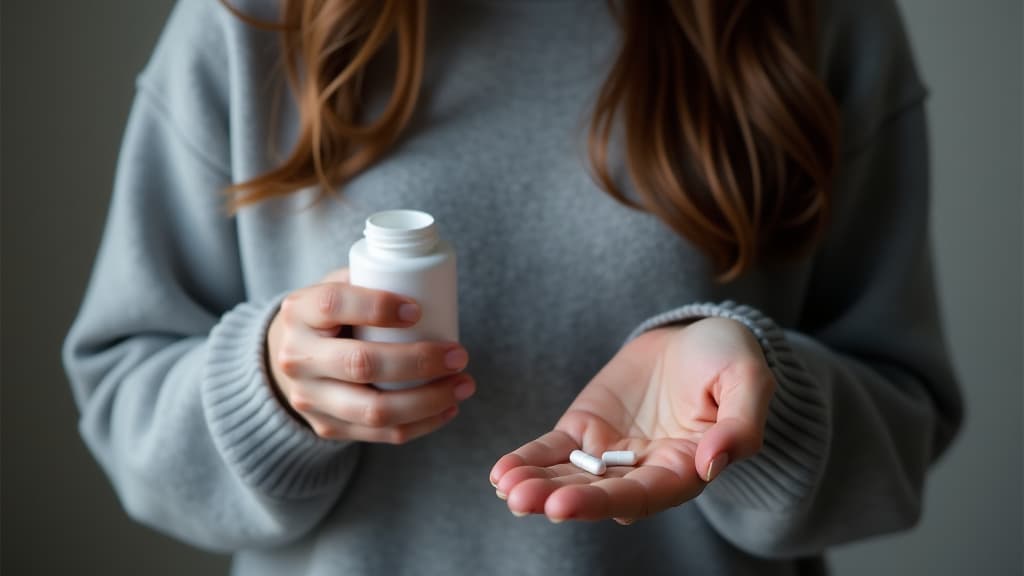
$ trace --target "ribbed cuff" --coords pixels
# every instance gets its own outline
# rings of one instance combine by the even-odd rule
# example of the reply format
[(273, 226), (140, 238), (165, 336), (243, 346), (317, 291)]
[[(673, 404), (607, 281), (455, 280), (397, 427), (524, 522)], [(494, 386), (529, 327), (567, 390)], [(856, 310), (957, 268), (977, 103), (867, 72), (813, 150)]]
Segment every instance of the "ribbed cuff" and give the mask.
[(352, 459), (340, 455), (348, 444), (324, 440), (293, 418), (276, 398), (266, 371), (265, 354), (265, 333), (278, 308), (281, 297), (264, 304), (241, 304), (226, 314), (210, 334), (202, 388), (203, 404), (215, 443), (230, 467), (234, 469), (245, 483), (272, 497), (289, 499), (312, 497), (336, 488), (351, 473)]
[(778, 511), (796, 508), (813, 496), (828, 456), (831, 428), (828, 406), (823, 389), (812, 380), (787, 341), (785, 333), (770, 319), (751, 307), (727, 301), (720, 304), (702, 303), (688, 305), (658, 315), (645, 321), (630, 334), (630, 340), (649, 330), (668, 325), (710, 317), (728, 318), (742, 323), (756, 336), (777, 382), (776, 392), (771, 402), (765, 430), (763, 448), (757, 455), (729, 466), (705, 491), (701, 498), (723, 499), (730, 503)]

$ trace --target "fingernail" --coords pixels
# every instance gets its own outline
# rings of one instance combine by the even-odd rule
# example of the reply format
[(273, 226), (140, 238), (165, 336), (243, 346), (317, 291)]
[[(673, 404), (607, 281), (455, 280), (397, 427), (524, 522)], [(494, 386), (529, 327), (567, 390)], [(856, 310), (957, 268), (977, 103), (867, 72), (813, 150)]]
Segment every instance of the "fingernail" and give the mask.
[(444, 359), (446, 367), (451, 370), (459, 370), (465, 367), (468, 361), (468, 354), (463, 348), (457, 348), (450, 351), (446, 354)]
[(512, 514), (517, 517), (523, 517), (528, 515), (530, 513), (526, 512), (514, 511), (513, 509)]
[(728, 464), (729, 460), (728, 454), (723, 452), (718, 455), (709, 463), (705, 480), (708, 483), (715, 479)]
[(496, 489), (495, 492), (497, 497), (503, 500), (507, 500), (507, 495), (499, 490)]
[(398, 309), (398, 318), (404, 322), (413, 322), (420, 318), (420, 310), (418, 304), (408, 303), (402, 303)]
[(457, 406), (453, 406), (442, 412), (441, 417), (444, 420), (449, 420), (455, 417), (458, 412)]
[(559, 524), (565, 521), (565, 518), (549, 518), (549, 521), (553, 524)]
[(473, 395), (475, 391), (475, 386), (472, 380), (464, 380), (455, 386), (453, 390), (453, 394), (456, 400), (461, 402), (467, 399)]

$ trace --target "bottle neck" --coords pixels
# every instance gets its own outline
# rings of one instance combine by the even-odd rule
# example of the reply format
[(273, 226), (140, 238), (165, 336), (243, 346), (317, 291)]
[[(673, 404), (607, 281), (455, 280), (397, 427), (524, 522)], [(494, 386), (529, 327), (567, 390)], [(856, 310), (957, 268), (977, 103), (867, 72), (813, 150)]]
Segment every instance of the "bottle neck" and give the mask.
[(364, 233), (369, 254), (376, 257), (394, 259), (422, 256), (433, 252), (439, 241), (433, 217), (425, 212), (413, 210), (389, 210), (371, 215), (366, 221)]

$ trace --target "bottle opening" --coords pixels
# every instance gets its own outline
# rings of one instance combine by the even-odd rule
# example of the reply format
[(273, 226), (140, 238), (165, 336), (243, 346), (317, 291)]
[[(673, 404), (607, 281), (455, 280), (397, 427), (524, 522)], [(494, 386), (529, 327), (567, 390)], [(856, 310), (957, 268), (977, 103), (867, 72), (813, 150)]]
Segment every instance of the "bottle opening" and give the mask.
[(433, 216), (425, 212), (414, 210), (389, 210), (372, 214), (365, 222), (364, 234), (369, 252), (382, 256), (395, 257), (415, 256), (431, 253), (438, 242), (438, 238)]
[(434, 219), (430, 214), (415, 210), (388, 210), (371, 215), (366, 222), (366, 229), (375, 228), (383, 232), (392, 231), (415, 231), (427, 228), (434, 224)]

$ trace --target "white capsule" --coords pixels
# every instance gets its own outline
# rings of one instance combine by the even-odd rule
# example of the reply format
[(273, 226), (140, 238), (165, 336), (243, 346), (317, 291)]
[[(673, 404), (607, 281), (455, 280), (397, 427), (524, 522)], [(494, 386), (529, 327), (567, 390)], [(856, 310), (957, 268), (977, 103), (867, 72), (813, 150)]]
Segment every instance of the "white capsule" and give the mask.
[(607, 466), (633, 466), (637, 460), (636, 455), (634, 451), (607, 451), (602, 454), (601, 459)]
[(581, 450), (573, 450), (570, 455), (570, 462), (576, 466), (592, 474), (599, 475), (603, 475), (606, 471), (606, 464), (600, 459)]

